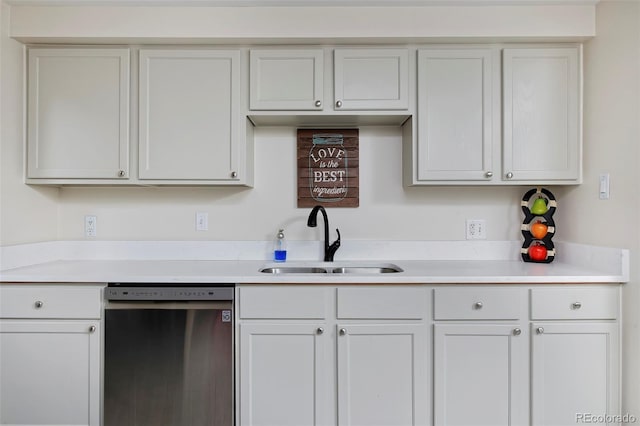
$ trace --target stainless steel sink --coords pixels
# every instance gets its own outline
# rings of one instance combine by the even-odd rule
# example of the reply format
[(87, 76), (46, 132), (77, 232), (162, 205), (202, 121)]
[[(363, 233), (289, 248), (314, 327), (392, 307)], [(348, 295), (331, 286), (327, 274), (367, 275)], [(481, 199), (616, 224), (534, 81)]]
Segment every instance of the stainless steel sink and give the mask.
[(332, 269), (331, 273), (344, 274), (379, 274), (392, 273), (403, 272), (402, 269), (394, 265), (380, 267), (378, 266), (353, 266), (341, 267)]
[(329, 272), (327, 269), (319, 267), (288, 266), (283, 266), (281, 267), (268, 267), (260, 269), (260, 272), (264, 273), (277, 274), (314, 274), (323, 273), (325, 274)]
[(367, 264), (355, 263), (339, 264), (322, 264), (322, 266), (314, 265), (268, 265), (258, 270), (262, 273), (273, 274), (348, 274), (372, 275), (403, 272), (403, 269), (393, 264)]

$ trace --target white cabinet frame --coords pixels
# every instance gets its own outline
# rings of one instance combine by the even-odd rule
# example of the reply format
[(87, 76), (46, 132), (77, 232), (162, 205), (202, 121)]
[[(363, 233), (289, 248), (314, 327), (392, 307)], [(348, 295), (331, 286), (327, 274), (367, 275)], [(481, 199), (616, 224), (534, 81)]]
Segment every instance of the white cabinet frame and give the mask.
[(129, 177), (129, 49), (85, 48), (29, 48), (28, 53), (28, 98), (26, 179), (120, 179)]
[(490, 181), (494, 175), (492, 162), (494, 85), (493, 84), (493, 50), (488, 48), (452, 49), (418, 49), (418, 138), (414, 161), (416, 161), (417, 181)]
[(169, 50), (143, 49), (140, 51), (139, 108), (139, 180), (151, 180), (238, 181), (245, 171), (239, 169), (239, 146), (245, 135), (240, 135), (244, 130), (240, 125), (240, 50), (193, 50), (173, 49)]

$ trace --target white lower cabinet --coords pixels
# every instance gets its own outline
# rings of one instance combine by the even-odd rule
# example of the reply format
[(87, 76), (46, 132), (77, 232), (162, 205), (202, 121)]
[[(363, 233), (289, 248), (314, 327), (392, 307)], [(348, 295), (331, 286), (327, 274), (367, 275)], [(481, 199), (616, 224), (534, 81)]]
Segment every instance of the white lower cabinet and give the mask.
[(462, 286), (440, 287), (434, 289), (434, 424), (439, 425), (485, 425), (490, 426), (527, 424), (528, 343), (526, 301), (527, 294), (524, 288), (477, 286)]
[(397, 285), (241, 286), (238, 293), (239, 355), (239, 426), (313, 425), (368, 426), (458, 425), (462, 426), (535, 425), (563, 426), (586, 423), (595, 416), (620, 416), (619, 286), (613, 285)]
[[(619, 324), (616, 320), (619, 310), (619, 292), (616, 286), (602, 286), (593, 288), (580, 287), (558, 288), (535, 288), (531, 290), (531, 394), (531, 425), (572, 425), (589, 422), (588, 416), (613, 417), (622, 415), (620, 405)], [(615, 420), (611, 423), (621, 423)]]
[(527, 407), (526, 403), (528, 371), (527, 372), (528, 347), (526, 334), (518, 324), (435, 324), (434, 329), (434, 424), (439, 425), (485, 425), (489, 426), (508, 425), (527, 425)]
[(618, 325), (611, 323), (532, 323), (531, 328), (532, 335), (531, 360), (532, 366), (531, 401), (532, 425), (572, 425), (588, 422), (585, 416), (620, 416), (618, 396)]
[[(258, 297), (268, 302), (267, 287), (240, 287), (238, 304), (240, 313), (239, 324), (239, 425), (252, 426), (315, 425), (368, 426), (425, 426), (429, 424), (429, 381), (428, 328), (423, 320), (408, 320), (403, 318), (393, 300), (404, 296), (413, 307), (418, 296), (423, 318), (428, 318), (427, 288), (398, 286), (391, 288), (351, 287), (341, 296), (339, 290), (346, 287), (323, 287), (325, 294), (318, 294), (318, 287), (295, 288), (287, 297), (284, 286), (270, 286), (274, 293), (287, 298), (288, 305), (305, 304), (311, 308), (323, 305), (329, 309), (316, 309), (315, 318), (321, 312), (327, 312), (326, 319), (308, 320), (303, 312), (284, 319), (281, 313), (272, 312), (252, 302)], [(381, 298), (393, 295), (387, 303)], [(263, 319), (255, 319), (258, 312)], [(307, 297), (315, 293), (315, 299)], [(294, 309), (289, 312), (302, 312)]]
[[(0, 290), (1, 307), (0, 315), (0, 425), (100, 425), (100, 354), (101, 348), (100, 287), (1, 285)], [(75, 303), (78, 307), (78, 313), (72, 310)], [(76, 319), (79, 314), (87, 319)]]
[(337, 341), (338, 369), (337, 383), (338, 395), (338, 425), (344, 426), (351, 425), (373, 426), (384, 425), (428, 425), (428, 357), (427, 350), (428, 346), (426, 325), (420, 324), (339, 324)]
[(329, 424), (328, 413), (328, 377), (329, 373), (327, 348), (330, 344), (328, 336), (324, 336), (324, 328), (320, 326), (296, 324), (240, 324), (240, 368), (242, 372), (240, 386), (242, 390), (240, 399), (241, 413), (241, 424), (258, 426), (277, 425), (282, 426), (321, 425)]

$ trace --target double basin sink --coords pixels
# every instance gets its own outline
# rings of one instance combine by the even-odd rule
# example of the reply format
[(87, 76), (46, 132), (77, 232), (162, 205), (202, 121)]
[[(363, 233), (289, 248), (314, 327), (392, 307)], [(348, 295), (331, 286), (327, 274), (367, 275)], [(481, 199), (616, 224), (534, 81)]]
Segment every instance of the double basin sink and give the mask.
[(269, 265), (260, 269), (260, 272), (268, 274), (359, 274), (378, 274), (395, 273), (404, 272), (401, 268), (394, 264), (387, 263), (383, 264), (359, 264), (361, 263), (338, 264), (322, 263), (324, 264), (312, 265)]

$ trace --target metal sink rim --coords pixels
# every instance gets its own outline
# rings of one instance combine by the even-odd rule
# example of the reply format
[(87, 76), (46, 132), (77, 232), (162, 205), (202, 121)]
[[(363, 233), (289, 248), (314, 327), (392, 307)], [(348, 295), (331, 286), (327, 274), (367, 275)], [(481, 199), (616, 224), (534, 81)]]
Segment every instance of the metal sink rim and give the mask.
[(391, 263), (372, 263), (353, 261), (355, 262), (337, 262), (335, 263), (327, 262), (312, 264), (269, 264), (262, 266), (259, 270), (260, 273), (277, 275), (286, 274), (284, 275), (295, 274), (308, 274), (315, 275), (319, 274), (334, 275), (343, 275), (347, 274), (354, 275), (379, 275), (399, 273), (404, 272), (403, 268)]
[(263, 273), (267, 273), (276, 275), (281, 274), (326, 274), (330, 271), (321, 267), (290, 266), (268, 266), (260, 269), (259, 272)]

